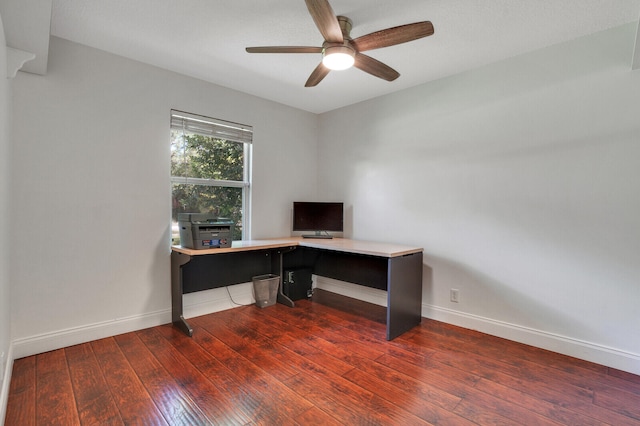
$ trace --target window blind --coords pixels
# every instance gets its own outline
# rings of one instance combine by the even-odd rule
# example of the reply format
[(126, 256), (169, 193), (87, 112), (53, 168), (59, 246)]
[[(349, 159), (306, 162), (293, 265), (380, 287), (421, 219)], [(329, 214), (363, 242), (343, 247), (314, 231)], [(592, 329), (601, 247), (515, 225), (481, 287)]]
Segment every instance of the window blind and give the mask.
[(210, 137), (243, 143), (252, 143), (252, 139), (253, 131), (251, 126), (226, 121), (188, 113), (176, 110), (171, 110), (171, 128)]

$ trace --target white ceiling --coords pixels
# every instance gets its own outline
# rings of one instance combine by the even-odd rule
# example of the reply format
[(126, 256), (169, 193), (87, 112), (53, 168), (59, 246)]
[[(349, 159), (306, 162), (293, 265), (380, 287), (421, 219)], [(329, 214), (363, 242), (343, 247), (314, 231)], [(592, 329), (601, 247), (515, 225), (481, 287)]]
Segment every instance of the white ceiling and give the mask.
[[(52, 0), (51, 29), (52, 35), (312, 112), (319, 113), (417, 85), (527, 52), (638, 20), (640, 16), (640, 0), (330, 0), (334, 13), (347, 16), (353, 20), (352, 38), (394, 26), (430, 19), (435, 28), (434, 36), (366, 53), (395, 69), (402, 75), (391, 83), (354, 69), (332, 72), (315, 88), (305, 88), (304, 83), (321, 58), (319, 54), (249, 54), (243, 49), (248, 46), (320, 46), (323, 40), (302, 0)], [(4, 2), (22, 2), (26, 0), (0, 0)], [(630, 68), (633, 59), (630, 51)]]

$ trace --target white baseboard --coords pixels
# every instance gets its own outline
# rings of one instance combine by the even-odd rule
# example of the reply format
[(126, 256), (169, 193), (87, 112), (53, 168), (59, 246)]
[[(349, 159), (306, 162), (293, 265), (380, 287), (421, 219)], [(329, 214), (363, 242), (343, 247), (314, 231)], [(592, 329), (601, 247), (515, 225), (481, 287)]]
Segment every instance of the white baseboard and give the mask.
[[(103, 338), (169, 323), (171, 322), (171, 309), (165, 309), (153, 312), (65, 329), (17, 339), (12, 342), (13, 348), (13, 359), (20, 358)], [(249, 304), (253, 302), (252, 283), (247, 283), (227, 287), (210, 290), (184, 295), (183, 302), (183, 309), (185, 318), (189, 318), (232, 308), (239, 304)]]
[(316, 276), (314, 274), (314, 286), (317, 288), (370, 303), (386, 307), (387, 305), (387, 293), (386, 291), (358, 285), (324, 277)]
[(253, 283), (244, 283), (231, 286), (187, 294), (183, 295), (183, 309), (185, 318), (190, 318), (203, 315), (214, 312), (218, 312), (236, 307), (240, 305), (246, 305), (255, 303), (253, 292)]
[(17, 339), (13, 341), (14, 349), (14, 359), (20, 358), (58, 349), (103, 338), (164, 324), (171, 322), (171, 313), (170, 309), (154, 312), (90, 324), (70, 328)]
[[(636, 354), (544, 331), (457, 311), (422, 303), (422, 313), (423, 317), (482, 332), (491, 335), (559, 353), (603, 365), (635, 374), (640, 375), (640, 354)], [(322, 289), (382, 306), (386, 306), (386, 292), (322, 277), (316, 277), (316, 287)]]
[[(640, 374), (640, 355), (560, 335), (435, 306), (422, 304), (422, 316), (466, 328), (560, 353), (636, 374)], [(2, 383), (2, 399), (11, 371), (11, 365), (15, 359), (90, 341), (164, 324), (171, 322), (171, 310), (167, 309), (154, 312), (66, 329), (18, 339), (11, 343), (5, 370), (5, 379)], [(254, 302), (251, 282), (228, 287), (217, 289), (184, 295), (184, 309), (185, 319), (232, 308), (240, 304), (250, 304)], [(321, 277), (314, 277), (314, 285), (318, 288), (386, 307), (387, 299), (385, 291), (370, 288)]]
[(555, 352), (635, 374), (640, 375), (640, 355), (586, 341), (501, 321), (431, 305), (423, 304), (422, 313), (424, 317), (466, 328)]

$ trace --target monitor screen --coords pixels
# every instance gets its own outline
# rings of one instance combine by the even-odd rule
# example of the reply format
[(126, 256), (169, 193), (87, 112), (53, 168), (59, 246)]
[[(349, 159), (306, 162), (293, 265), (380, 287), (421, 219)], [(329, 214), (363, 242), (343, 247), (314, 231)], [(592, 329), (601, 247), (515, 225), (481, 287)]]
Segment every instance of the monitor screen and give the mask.
[(343, 202), (293, 202), (293, 231), (324, 231), (343, 232)]

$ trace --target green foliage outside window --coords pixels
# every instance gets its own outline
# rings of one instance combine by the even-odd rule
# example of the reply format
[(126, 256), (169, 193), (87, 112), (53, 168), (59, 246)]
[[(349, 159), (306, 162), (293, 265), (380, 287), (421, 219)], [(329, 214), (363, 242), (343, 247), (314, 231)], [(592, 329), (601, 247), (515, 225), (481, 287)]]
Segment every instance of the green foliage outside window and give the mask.
[[(172, 237), (172, 244), (179, 244), (177, 224), (178, 213), (210, 213), (219, 218), (231, 219), (234, 224), (233, 240), (242, 240), (242, 222), (243, 188), (220, 181), (243, 182), (244, 172), (244, 144), (236, 142), (195, 134), (187, 134), (174, 130), (171, 133), (172, 215), (173, 228)], [(186, 183), (180, 183), (180, 178), (192, 178), (199, 179), (195, 185), (192, 181)]]

